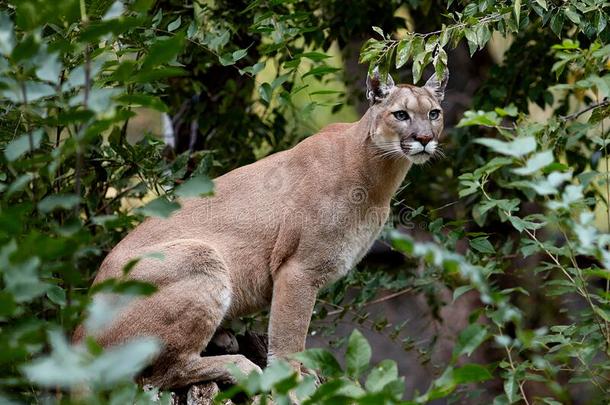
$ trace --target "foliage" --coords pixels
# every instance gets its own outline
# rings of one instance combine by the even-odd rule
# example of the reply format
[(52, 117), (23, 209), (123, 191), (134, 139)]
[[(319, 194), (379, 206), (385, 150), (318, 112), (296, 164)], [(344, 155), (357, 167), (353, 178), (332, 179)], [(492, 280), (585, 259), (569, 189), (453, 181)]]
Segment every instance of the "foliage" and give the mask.
[[(325, 89), (343, 80), (341, 67), (331, 55), (333, 42), (345, 50), (353, 38), (374, 35), (362, 48), (361, 61), (387, 72), (410, 66), (415, 83), (430, 63), (439, 77), (448, 64), (448, 51), (465, 42), (471, 54), (485, 48), (495, 33), (513, 38), (503, 63), (493, 66), (468, 111), (452, 133), (446, 160), (425, 171), (412, 170), (423, 180), (406, 188), (408, 203), (419, 208), (398, 213), (395, 223), (425, 218), (430, 241), (423, 242), (388, 223), (385, 239), (409, 259), (400, 269), (360, 269), (322, 293), (316, 319), (328, 319), (330, 307), (340, 319), (352, 316), (360, 325), (400, 340), (407, 351), (415, 345), (402, 335), (405, 325), (389, 325), (386, 319), (368, 319), (367, 308), (382, 290), (414, 292), (434, 297), (439, 286), (450, 288), (455, 299), (471, 290), (480, 298), (467, 326), (455, 339), (451, 357), (425, 392), (405, 396), (404, 382), (393, 359), (370, 366), (372, 348), (357, 330), (347, 340), (344, 361), (325, 349), (312, 349), (296, 356), (307, 367), (315, 370), (325, 380), (317, 387), (311, 374), (300, 378), (283, 362), (272, 363), (261, 375), (239, 376), (240, 384), (221, 394), (219, 401), (239, 393), (287, 403), (291, 394), (307, 403), (425, 403), (441, 398), (473, 400), (484, 389), (495, 404), (571, 402), (577, 395), (581, 403), (607, 403), (610, 347), (610, 238), (610, 199), (607, 148), (610, 85), (608, 5), (591, 0), (545, 1), (407, 2), (415, 23), (395, 18), (400, 2), (389, 1), (349, 8), (332, 1), (195, 2), (191, 7), (177, 1), (25, 0), (11, 2), (0, 9), (0, 194), (0, 402), (149, 403), (157, 393), (142, 391), (131, 381), (158, 349), (156, 341), (145, 339), (105, 351), (92, 339), (73, 346), (67, 340), (72, 329), (85, 317), (90, 330), (104, 325), (123, 300), (155, 292), (153, 286), (124, 279), (111, 280), (88, 292), (89, 283), (104, 254), (130, 229), (147, 216), (168, 216), (180, 206), (174, 197), (212, 194), (211, 177), (289, 146), (314, 130), (309, 122), (324, 106), (337, 113), (349, 99), (342, 91)], [(173, 113), (178, 142), (175, 154), (153, 135), (131, 144), (126, 139), (129, 122), (144, 109)], [(432, 31), (396, 33), (402, 26), (420, 27), (430, 22)], [(471, 358), (484, 350), (491, 353), (485, 365)], [(547, 110), (543, 120), (533, 111), (533, 103)], [(419, 275), (404, 270), (415, 265), (424, 269)], [(455, 204), (452, 214), (435, 208)], [(110, 293), (123, 297), (119, 300), (103, 299)]]
[(345, 354), (345, 370), (332, 353), (324, 349), (310, 349), (295, 356), (303, 365), (311, 369), (319, 370), (318, 376), (327, 381), (317, 385), (312, 374), (299, 379), (291, 367), (285, 362), (277, 361), (273, 363), (261, 374), (253, 373), (247, 376), (237, 374), (241, 383), (217, 398), (218, 402), (242, 392), (251, 397), (258, 395), (263, 403), (270, 394), (278, 403), (289, 403), (291, 393), (304, 404), (388, 404), (399, 403), (407, 405), (425, 402), (443, 397), (455, 389), (456, 385), (485, 381), (493, 377), (486, 367), (476, 364), (469, 364), (462, 367), (448, 367), (443, 374), (427, 392), (413, 401), (403, 401), (404, 385), (404, 377), (399, 377), (396, 361), (384, 360), (370, 367), (371, 347), (361, 333), (356, 328), (349, 337)]

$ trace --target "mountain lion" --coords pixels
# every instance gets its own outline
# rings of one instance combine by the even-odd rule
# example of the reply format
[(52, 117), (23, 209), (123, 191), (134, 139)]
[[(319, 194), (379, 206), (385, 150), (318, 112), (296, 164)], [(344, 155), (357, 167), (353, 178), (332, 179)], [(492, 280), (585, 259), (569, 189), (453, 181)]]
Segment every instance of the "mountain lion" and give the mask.
[[(93, 335), (102, 346), (111, 346), (139, 336), (154, 336), (162, 342), (162, 350), (152, 364), (147, 382), (162, 388), (176, 388), (200, 381), (232, 378), (225, 366), (233, 364), (246, 373), (260, 368), (241, 355), (201, 356), (221, 322), (270, 307), (268, 358), (289, 358), (291, 354), (304, 350), (306, 337), (317, 293), (322, 286), (343, 276), (362, 258), (378, 235), (389, 215), (390, 201), (412, 164), (422, 164), (436, 154), (443, 125), (442, 101), (448, 75), (439, 80), (433, 75), (423, 87), (395, 85), (391, 77), (384, 82), (376, 70), (367, 79), (367, 97), (371, 106), (358, 122), (331, 125), (288, 150), (274, 154), (215, 179), (214, 197), (184, 199), (179, 210), (167, 219), (149, 218), (127, 235), (105, 258), (94, 283), (123, 276), (123, 267), (134, 258), (142, 258), (129, 272), (128, 278), (155, 284), (159, 290), (153, 295), (131, 301), (109, 325)], [(83, 339), (84, 329), (81, 325), (75, 333), (75, 340)], [(150, 257), (152, 252), (162, 252), (164, 259)]]

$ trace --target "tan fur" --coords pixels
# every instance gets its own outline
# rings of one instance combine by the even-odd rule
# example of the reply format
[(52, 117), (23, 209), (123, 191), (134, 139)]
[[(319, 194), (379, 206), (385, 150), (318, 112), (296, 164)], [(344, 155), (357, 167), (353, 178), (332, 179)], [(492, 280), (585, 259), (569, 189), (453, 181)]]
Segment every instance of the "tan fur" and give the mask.
[[(423, 131), (430, 131), (437, 143), (442, 129), (442, 120), (433, 124), (426, 118), (431, 107), (438, 108), (440, 102), (428, 88), (386, 86), (387, 93), (376, 101), (359, 122), (351, 124), (332, 124), (294, 147), (223, 175), (215, 180), (215, 196), (208, 198), (194, 198), (181, 201), (182, 208), (167, 219), (149, 218), (123, 239), (104, 260), (94, 283), (121, 276), (124, 265), (133, 258), (145, 256), (129, 273), (130, 278), (155, 283), (159, 291), (149, 297), (134, 301), (106, 328), (95, 336), (103, 346), (110, 346), (139, 336), (150, 335), (160, 338), (164, 349), (152, 366), (148, 382), (163, 388), (177, 387), (209, 379), (231, 379), (225, 365), (231, 363), (248, 372), (259, 368), (241, 355), (206, 357), (200, 356), (222, 321), (235, 318), (271, 306), (269, 329), (270, 358), (285, 357), (303, 350), (317, 291), (324, 285), (342, 276), (362, 258), (379, 233), (388, 216), (391, 198), (403, 180), (412, 163), (408, 156), (414, 136)], [(397, 109), (406, 109), (412, 117), (411, 123), (398, 122), (391, 112)], [(159, 251), (166, 257), (162, 260), (145, 255)], [(83, 327), (76, 331), (75, 340), (83, 338)]]

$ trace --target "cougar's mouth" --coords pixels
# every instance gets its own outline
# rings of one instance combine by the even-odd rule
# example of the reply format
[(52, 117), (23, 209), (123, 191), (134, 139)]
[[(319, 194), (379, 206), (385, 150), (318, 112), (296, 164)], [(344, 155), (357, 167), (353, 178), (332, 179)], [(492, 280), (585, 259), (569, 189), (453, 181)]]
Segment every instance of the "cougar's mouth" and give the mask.
[(422, 164), (428, 161), (434, 153), (436, 145), (425, 146), (418, 142), (410, 142), (401, 144), (402, 149), (407, 158), (416, 164)]

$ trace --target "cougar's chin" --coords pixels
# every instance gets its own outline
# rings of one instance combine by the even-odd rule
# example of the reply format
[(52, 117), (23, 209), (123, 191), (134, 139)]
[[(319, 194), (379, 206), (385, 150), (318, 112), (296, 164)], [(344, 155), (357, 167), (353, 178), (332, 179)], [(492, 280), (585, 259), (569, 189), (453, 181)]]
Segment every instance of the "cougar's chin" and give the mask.
[(437, 146), (437, 142), (433, 141), (424, 146), (419, 142), (415, 141), (407, 143), (403, 149), (403, 150), (407, 158), (415, 164), (422, 164), (428, 161), (434, 153)]
[(418, 164), (422, 164), (426, 162), (430, 159), (431, 155), (429, 153), (425, 152), (420, 152), (416, 154), (408, 154), (407, 157), (410, 160), (415, 164), (420, 165)]

